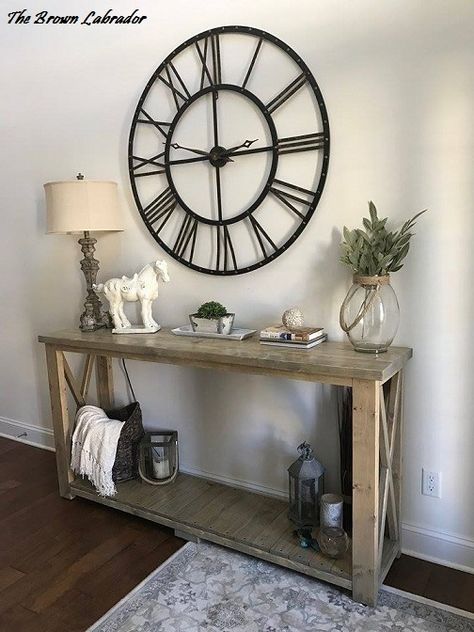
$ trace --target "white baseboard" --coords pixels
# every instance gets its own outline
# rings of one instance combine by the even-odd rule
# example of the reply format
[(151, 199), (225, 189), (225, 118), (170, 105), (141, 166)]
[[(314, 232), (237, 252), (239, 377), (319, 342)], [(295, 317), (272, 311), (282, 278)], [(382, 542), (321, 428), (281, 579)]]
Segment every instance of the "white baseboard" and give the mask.
[(268, 496), (284, 499), (288, 499), (288, 493), (277, 489), (244, 480), (234, 478), (215, 474), (201, 469), (189, 468), (180, 465), (179, 470), (184, 473), (208, 480), (242, 489), (245, 489)]
[(0, 437), (4, 437), (30, 445), (53, 451), (54, 451), (54, 434), (52, 430), (34, 425), (10, 419), (4, 417), (0, 417)]
[(408, 555), (470, 573), (474, 573), (474, 540), (462, 537), (452, 533), (408, 523), (402, 523), (402, 552)]
[[(474, 573), (474, 540), (461, 537), (455, 534), (408, 523), (402, 523), (402, 552), (408, 555), (453, 568), (466, 572)], [(54, 436), (52, 430), (6, 418), (0, 416), (0, 436), (8, 438), (34, 446), (54, 451)], [(286, 498), (287, 494), (281, 490), (257, 484), (252, 482), (219, 475), (200, 469), (181, 467), (183, 472), (225, 484), (280, 498)]]

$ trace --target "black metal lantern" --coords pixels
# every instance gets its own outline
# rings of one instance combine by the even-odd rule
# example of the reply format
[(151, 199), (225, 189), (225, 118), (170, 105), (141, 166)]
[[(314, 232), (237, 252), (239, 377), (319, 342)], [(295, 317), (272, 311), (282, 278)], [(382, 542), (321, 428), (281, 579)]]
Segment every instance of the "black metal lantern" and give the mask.
[(289, 519), (294, 522), (298, 529), (310, 528), (319, 525), (319, 513), (320, 499), (324, 491), (324, 468), (315, 458), (312, 448), (306, 441), (297, 447), (300, 457), (288, 468), (289, 478)]
[(178, 437), (177, 431), (162, 431), (146, 432), (140, 443), (139, 450), (139, 472), (142, 479), (146, 482), (155, 485), (163, 485), (173, 482), (176, 478), (179, 468)]

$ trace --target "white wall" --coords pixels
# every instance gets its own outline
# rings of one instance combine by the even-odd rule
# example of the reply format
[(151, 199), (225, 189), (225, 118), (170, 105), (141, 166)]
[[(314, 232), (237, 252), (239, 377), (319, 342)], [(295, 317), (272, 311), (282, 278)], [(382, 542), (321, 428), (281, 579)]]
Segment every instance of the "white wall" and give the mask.
[[(78, 248), (71, 236), (45, 235), (43, 182), (73, 177), (80, 169), (91, 179), (112, 179), (120, 182), (126, 225), (125, 233), (100, 236), (101, 279), (134, 269), (163, 254), (144, 226), (132, 201), (127, 172), (127, 138), (133, 110), (148, 78), (167, 53), (194, 33), (223, 24), (247, 24), (272, 32), (298, 51), (312, 70), (323, 92), (330, 118), (332, 145), (329, 178), (316, 214), (297, 242), (279, 259), (259, 271), (234, 278), (210, 278), (170, 261), (171, 283), (166, 286), (154, 311), (164, 325), (184, 324), (187, 314), (205, 299), (216, 298), (237, 312), (239, 324), (257, 327), (276, 320), (285, 307), (300, 304), (309, 323), (324, 324), (332, 339), (342, 339), (337, 313), (351, 277), (337, 260), (341, 225), (358, 225), (370, 199), (397, 224), (425, 206), (430, 211), (421, 219), (406, 266), (392, 280), (401, 304), (402, 320), (396, 344), (413, 346), (416, 352), (407, 372), (406, 399), (404, 523), (407, 549), (454, 564), (474, 567), (474, 511), (473, 494), (474, 404), (472, 374), (474, 302), (471, 281), (474, 274), (473, 239), (474, 59), (474, 5), (467, 0), (387, 0), (383, 1), (261, 0), (148, 2), (139, 3), (148, 18), (140, 27), (7, 26), (3, 8), (1, 24), (3, 94), (0, 107), (3, 152), (1, 260), (2, 265), (0, 413), (6, 429), (8, 419), (47, 428), (51, 427), (43, 350), (36, 340), (38, 333), (75, 326), (83, 295)], [(337, 486), (336, 422), (334, 396), (331, 388), (278, 380), (129, 362), (130, 371), (148, 423), (176, 427), (180, 432), (183, 467), (252, 483), (265, 489), (285, 490), (287, 467), (300, 440), (309, 438), (329, 472), (329, 487)], [(442, 472), (442, 499), (426, 498), (420, 492), (422, 466)], [(106, 3), (65, 2), (50, 0), (45, 8), (56, 14), (80, 14)], [(114, 3), (116, 12), (132, 11), (136, 4), (123, 0)], [(38, 3), (24, 2), (34, 14)], [(118, 367), (117, 378), (127, 399)]]

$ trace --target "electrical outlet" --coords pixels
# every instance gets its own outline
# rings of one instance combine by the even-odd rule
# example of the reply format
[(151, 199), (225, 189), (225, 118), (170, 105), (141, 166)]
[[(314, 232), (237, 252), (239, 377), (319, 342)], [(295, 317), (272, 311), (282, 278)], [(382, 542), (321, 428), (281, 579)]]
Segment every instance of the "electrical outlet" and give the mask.
[(425, 495), (434, 497), (441, 498), (441, 473), (439, 472), (429, 471), (423, 468), (422, 471), (422, 494)]

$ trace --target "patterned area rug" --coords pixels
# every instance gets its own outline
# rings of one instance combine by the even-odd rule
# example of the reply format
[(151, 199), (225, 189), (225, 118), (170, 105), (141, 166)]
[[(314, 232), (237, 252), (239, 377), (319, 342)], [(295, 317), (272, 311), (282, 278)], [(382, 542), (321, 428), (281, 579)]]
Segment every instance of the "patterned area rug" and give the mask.
[(414, 632), (474, 632), (474, 621), (382, 590), (377, 608), (369, 608), (356, 603), (344, 591), (300, 574), (209, 543), (188, 543), (91, 628), (89, 632), (310, 632), (324, 631), (357, 632), (401, 631)]

